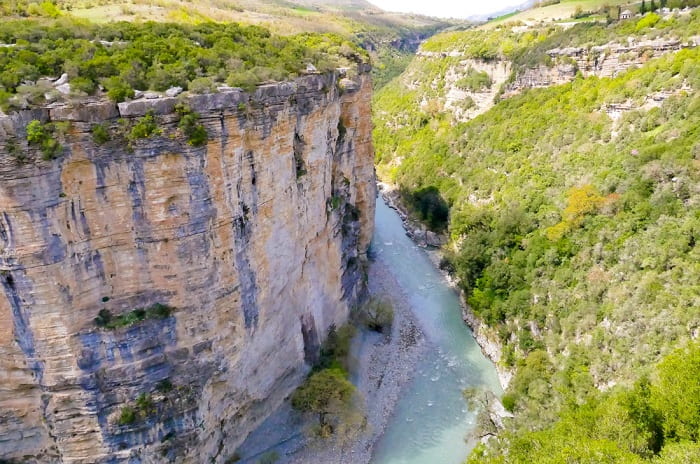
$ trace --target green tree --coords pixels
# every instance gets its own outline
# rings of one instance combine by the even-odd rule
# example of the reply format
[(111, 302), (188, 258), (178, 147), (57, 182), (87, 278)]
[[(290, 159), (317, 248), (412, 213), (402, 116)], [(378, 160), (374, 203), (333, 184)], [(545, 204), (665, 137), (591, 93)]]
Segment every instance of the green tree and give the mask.
[(345, 371), (340, 368), (327, 368), (312, 374), (295, 392), (292, 397), (292, 406), (301, 411), (317, 414), (319, 423), (324, 434), (333, 434), (332, 418), (336, 419), (352, 407), (352, 398), (356, 388), (347, 380)]
[(675, 351), (666, 357), (658, 367), (658, 378), (653, 384), (651, 402), (653, 406), (663, 416), (663, 427), (666, 439), (672, 441), (683, 440), (698, 441), (700, 432), (700, 343), (694, 342), (684, 348)]

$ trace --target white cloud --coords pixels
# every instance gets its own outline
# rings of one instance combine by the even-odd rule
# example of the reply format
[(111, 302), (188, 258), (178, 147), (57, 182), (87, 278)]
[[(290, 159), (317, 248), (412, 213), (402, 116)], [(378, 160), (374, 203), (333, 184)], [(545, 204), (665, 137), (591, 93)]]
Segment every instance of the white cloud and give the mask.
[(369, 0), (370, 2), (387, 11), (417, 13), (431, 16), (446, 17), (463, 18), (480, 15), (484, 15), (510, 7), (522, 4), (524, 0), (464, 0), (460, 1), (450, 0)]

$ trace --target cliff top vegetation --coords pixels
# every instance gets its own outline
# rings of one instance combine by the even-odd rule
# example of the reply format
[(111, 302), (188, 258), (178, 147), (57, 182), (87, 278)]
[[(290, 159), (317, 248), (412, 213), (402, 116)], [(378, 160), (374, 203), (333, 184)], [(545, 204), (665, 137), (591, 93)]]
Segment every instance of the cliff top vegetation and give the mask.
[[(224, 84), (236, 87), (250, 88), (261, 82), (283, 80), (299, 75), (310, 65), (320, 72), (366, 60), (364, 52), (348, 40), (333, 34), (302, 34), (290, 36), (278, 36), (261, 27), (232, 24), (205, 23), (194, 25), (163, 23), (132, 23), (122, 22), (99, 25), (67, 18), (52, 20), (23, 19), (2, 21), (0, 27), (0, 84), (0, 104), (6, 110), (39, 104), (59, 98), (82, 97), (106, 92), (116, 102), (132, 97), (135, 90), (163, 91), (174, 86), (198, 92), (205, 92)], [(63, 74), (67, 80), (63, 83), (54, 80)]]

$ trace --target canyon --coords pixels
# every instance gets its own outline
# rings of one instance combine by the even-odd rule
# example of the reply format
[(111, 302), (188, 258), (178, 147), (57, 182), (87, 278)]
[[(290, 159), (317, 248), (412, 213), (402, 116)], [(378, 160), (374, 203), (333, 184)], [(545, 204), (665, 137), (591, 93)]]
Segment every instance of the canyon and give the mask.
[[(650, 60), (685, 49), (695, 48), (700, 42), (700, 37), (694, 36), (687, 41), (671, 38), (665, 38), (641, 40), (630, 37), (627, 43), (612, 42), (599, 46), (554, 48), (547, 51), (548, 63), (525, 67), (517, 71), (513, 63), (505, 59), (492, 60), (488, 61), (470, 58), (462, 59), (462, 53), (455, 51), (444, 52), (420, 51), (417, 54), (420, 60), (459, 60), (456, 64), (450, 65), (444, 77), (444, 108), (452, 113), (457, 121), (468, 121), (492, 108), (499, 98), (508, 98), (519, 94), (529, 89), (542, 88), (569, 83), (579, 75), (586, 77), (611, 78), (619, 75), (630, 69), (641, 67)], [(472, 72), (485, 73), (492, 83), (480, 89), (461, 89), (457, 84), (460, 79)], [(431, 87), (438, 88), (438, 82), (433, 82)]]
[[(364, 299), (366, 291), (365, 257), (373, 230), (376, 191), (370, 113), (371, 85), (368, 64), (359, 64), (351, 79), (342, 71), (304, 76), (289, 82), (263, 85), (250, 93), (228, 87), (209, 94), (134, 100), (118, 104), (95, 99), (75, 104), (56, 104), (0, 116), (0, 375), (5, 379), (0, 395), (0, 457), (24, 462), (109, 463), (162, 461), (223, 463), (230, 459), (243, 439), (284, 400), (305, 377), (329, 329), (344, 322), (351, 307)], [(26, 142), (27, 125), (34, 120), (64, 128), (58, 139), (63, 153), (54, 160), (43, 160), (38, 148)], [(177, 104), (186, 104), (206, 130), (209, 139), (201, 148), (187, 143), (178, 127)], [(123, 130), (153, 116), (159, 128), (152, 137), (127, 141)], [(96, 124), (106, 128), (112, 140), (99, 142), (93, 135)], [(105, 317), (133, 323), (100, 325)]]

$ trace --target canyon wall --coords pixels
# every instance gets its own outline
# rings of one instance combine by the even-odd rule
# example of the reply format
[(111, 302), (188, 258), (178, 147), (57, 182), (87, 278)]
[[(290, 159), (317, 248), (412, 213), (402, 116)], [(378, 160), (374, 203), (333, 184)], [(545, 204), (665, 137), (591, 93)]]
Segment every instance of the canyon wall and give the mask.
[[(373, 228), (375, 189), (370, 113), (371, 86), (368, 66), (360, 65), (357, 77), (342, 79), (338, 73), (306, 76), (287, 83), (264, 85), (251, 94), (227, 88), (213, 94), (137, 100), (119, 104), (97, 100), (69, 106), (58, 105), (0, 116), (0, 458), (13, 462), (72, 463), (171, 462), (222, 463), (233, 456), (238, 445), (303, 379), (330, 327), (344, 322), (351, 306), (364, 297), (365, 284), (364, 264)], [(26, 125), (33, 120), (56, 123), (63, 152), (55, 160), (43, 160), (39, 149), (26, 143)], [(175, 104), (183, 102), (196, 112), (209, 137), (204, 147), (191, 146), (179, 128)], [(160, 132), (147, 138), (129, 140), (123, 135), (148, 113), (155, 117)], [(92, 134), (97, 123), (108, 130), (112, 140), (100, 140)], [(101, 316), (112, 316), (113, 325), (98, 324)]]
[[(609, 43), (601, 46), (557, 48), (547, 51), (548, 63), (530, 67), (525, 67), (515, 72), (516, 68), (509, 60), (496, 60), (488, 61), (465, 58), (448, 68), (441, 83), (432, 82), (433, 88), (445, 87), (442, 101), (445, 110), (451, 111), (456, 121), (468, 121), (489, 110), (494, 104), (495, 98), (509, 98), (531, 88), (541, 88), (568, 83), (574, 80), (579, 72), (585, 77), (614, 77), (634, 67), (640, 67), (649, 60), (687, 48), (693, 48), (700, 44), (700, 37), (695, 36), (684, 42), (676, 39), (636, 40), (630, 38), (627, 44)], [(459, 80), (470, 72), (485, 72), (492, 84), (479, 90), (468, 90), (457, 87)], [(420, 51), (416, 54), (423, 60), (459, 59), (464, 55), (460, 52), (433, 52)]]

